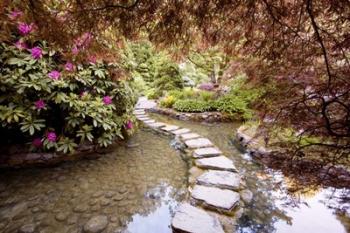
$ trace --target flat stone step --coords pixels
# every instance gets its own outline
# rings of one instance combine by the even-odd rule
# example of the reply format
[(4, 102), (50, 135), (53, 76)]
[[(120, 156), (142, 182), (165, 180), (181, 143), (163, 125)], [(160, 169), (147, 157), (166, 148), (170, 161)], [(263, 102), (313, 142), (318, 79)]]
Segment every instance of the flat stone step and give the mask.
[(209, 139), (205, 138), (196, 138), (198, 139), (194, 139), (186, 140), (185, 142), (186, 146), (192, 149), (205, 147), (209, 147), (213, 146), (213, 144)]
[(187, 133), (191, 132), (190, 131), (190, 130), (186, 128), (181, 128), (183, 129), (179, 129), (171, 132), (175, 135), (181, 135)]
[(136, 110), (133, 112), (135, 115), (139, 114), (143, 114), (147, 113), (143, 110)]
[(215, 187), (210, 187), (198, 185), (195, 185), (191, 193), (192, 198), (196, 200), (202, 201), (207, 207), (214, 207), (214, 208), (219, 210), (230, 211), (238, 204), (240, 199), (240, 195), (238, 193), (231, 190), (217, 188)]
[(166, 125), (165, 127), (161, 128), (163, 130), (169, 132), (179, 129), (179, 127), (175, 125)]
[(141, 117), (136, 117), (137, 119), (143, 121), (147, 120), (151, 120), (152, 119), (147, 116), (143, 116)]
[(194, 150), (193, 155), (194, 158), (198, 158), (211, 157), (221, 155), (222, 153), (218, 148), (212, 147), (208, 147), (206, 148), (202, 148)]
[(199, 208), (193, 206), (187, 203), (184, 203), (179, 206), (172, 220), (172, 228), (177, 231), (189, 233), (224, 233), (222, 226), (217, 217), (211, 216), (205, 211)]
[(193, 139), (201, 137), (199, 134), (195, 133), (187, 133), (185, 134), (181, 134), (180, 137), (181, 139), (186, 140)]
[(236, 172), (236, 169), (234, 165), (232, 160), (229, 159), (225, 156), (219, 156), (215, 157), (198, 159), (195, 160), (195, 165), (201, 168), (217, 170), (223, 170)]
[(241, 180), (240, 176), (236, 173), (231, 172), (227, 171), (222, 171), (210, 170), (200, 175), (197, 179), (197, 183), (201, 185), (210, 186), (211, 186), (224, 189), (238, 190), (240, 186), (240, 182)]
[(150, 119), (152, 120), (144, 120), (143, 122), (147, 124), (154, 123), (157, 121)]
[(146, 124), (150, 127), (155, 128), (159, 128), (167, 125), (164, 123), (159, 122), (155, 122), (155, 123)]

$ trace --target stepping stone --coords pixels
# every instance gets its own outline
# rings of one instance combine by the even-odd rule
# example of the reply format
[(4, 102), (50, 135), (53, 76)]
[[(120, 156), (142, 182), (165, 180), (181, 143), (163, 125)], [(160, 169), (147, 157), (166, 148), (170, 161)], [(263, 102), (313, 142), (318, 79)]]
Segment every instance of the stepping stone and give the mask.
[(240, 195), (238, 193), (231, 190), (224, 189), (220, 189), (215, 187), (208, 187), (199, 185), (195, 185), (191, 193), (192, 198), (196, 200), (202, 201), (203, 203), (209, 207), (213, 207), (219, 210), (230, 211), (238, 204), (240, 199)]
[(222, 152), (217, 148), (213, 147), (210, 147), (206, 148), (202, 148), (194, 150), (193, 155), (194, 158), (198, 158), (211, 157), (217, 156), (222, 154)]
[(136, 115), (144, 114), (147, 113), (143, 110), (139, 110), (132, 112)]
[(137, 119), (142, 121), (151, 120), (151, 118), (150, 118), (146, 116), (147, 117), (137, 117)]
[(179, 129), (171, 132), (176, 135), (180, 135), (185, 133), (189, 133), (191, 131), (189, 129), (185, 128), (181, 129)]
[(197, 179), (197, 183), (201, 185), (209, 186), (213, 186), (219, 188), (235, 190), (238, 190), (240, 185), (240, 180), (241, 180), (240, 176), (236, 173), (225, 171), (220, 171), (210, 170), (200, 175)]
[(201, 137), (201, 136), (195, 133), (184, 133), (186, 134), (182, 134), (180, 135), (181, 139), (186, 140), (197, 138)]
[(148, 126), (153, 128), (157, 128), (162, 127), (167, 125), (164, 123), (158, 122), (154, 122), (156, 123), (152, 123), (148, 124)]
[(166, 125), (166, 126), (161, 129), (168, 132), (169, 132), (179, 129), (179, 127), (174, 125)]
[(155, 123), (157, 121), (150, 119), (152, 120), (144, 120), (143, 122), (147, 124), (151, 123)]
[(205, 211), (199, 208), (193, 206), (187, 203), (182, 203), (179, 207), (176, 212), (174, 217), (172, 220), (172, 228), (176, 231), (190, 233), (224, 233), (222, 226), (217, 217), (211, 216)]
[(217, 170), (223, 170), (236, 172), (236, 169), (233, 163), (233, 161), (224, 156), (216, 156), (218, 157), (204, 158), (200, 159), (196, 159), (195, 162), (196, 166), (200, 167), (201, 168)]
[(196, 139), (192, 139), (185, 141), (186, 146), (192, 149), (197, 148), (208, 147), (213, 146), (213, 144), (209, 139), (205, 138), (198, 138)]

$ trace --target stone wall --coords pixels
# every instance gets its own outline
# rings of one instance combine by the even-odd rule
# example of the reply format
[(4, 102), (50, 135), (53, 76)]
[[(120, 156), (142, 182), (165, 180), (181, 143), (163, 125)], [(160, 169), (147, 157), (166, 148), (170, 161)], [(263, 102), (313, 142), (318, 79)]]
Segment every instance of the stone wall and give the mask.
[[(149, 109), (147, 109), (147, 111), (156, 113), (168, 116), (176, 119), (188, 121), (209, 122), (207, 123), (218, 122), (230, 122), (234, 120), (229, 115), (219, 112), (209, 112), (195, 113), (179, 112), (173, 109), (167, 108), (161, 108), (156, 106)], [(238, 120), (240, 119), (235, 119)]]

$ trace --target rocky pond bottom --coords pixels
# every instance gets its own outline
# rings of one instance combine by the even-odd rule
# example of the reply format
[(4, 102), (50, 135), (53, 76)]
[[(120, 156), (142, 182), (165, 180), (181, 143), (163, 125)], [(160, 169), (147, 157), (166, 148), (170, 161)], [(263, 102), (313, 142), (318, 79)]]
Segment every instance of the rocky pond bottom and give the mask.
[(171, 232), (170, 224), (173, 211), (186, 192), (187, 170), (186, 164), (173, 148), (169, 147), (169, 138), (141, 130), (128, 142), (128, 146), (117, 146), (113, 152), (107, 154), (96, 160), (86, 160), (61, 164), (56, 167), (1, 171), (0, 182), (0, 232), (5, 233), (19, 232), (26, 233), (34, 232), (47, 233), (62, 233), (99, 232), (112, 233), (123, 232), (140, 233)]

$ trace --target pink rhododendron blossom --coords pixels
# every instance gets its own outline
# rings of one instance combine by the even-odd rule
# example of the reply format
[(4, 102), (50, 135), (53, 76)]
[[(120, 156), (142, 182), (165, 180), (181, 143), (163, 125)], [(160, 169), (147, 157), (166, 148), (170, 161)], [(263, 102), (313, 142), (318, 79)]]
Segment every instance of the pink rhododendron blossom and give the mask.
[(29, 34), (33, 29), (33, 24), (29, 24), (31, 25), (24, 23), (19, 23), (17, 29), (18, 27), (18, 29), (20, 33), (20, 34), (24, 36)]
[(60, 77), (61, 73), (59, 71), (55, 70), (54, 70), (50, 72), (49, 71), (48, 77), (54, 80), (58, 80)]
[(112, 98), (109, 96), (104, 96), (103, 99), (103, 101), (105, 105), (109, 105), (112, 104)]
[(88, 32), (87, 32), (83, 34), (78, 38), (74, 40), (76, 41), (74, 41), (76, 46), (84, 49), (87, 47), (88, 47), (92, 40), (92, 34)]
[(74, 66), (71, 62), (67, 62), (65, 65), (65, 70), (68, 71), (74, 71)]
[(10, 12), (9, 17), (11, 20), (15, 20), (19, 17), (23, 15), (23, 12), (18, 10), (13, 10), (15, 11)]
[(47, 136), (48, 141), (53, 142), (55, 142), (57, 140), (57, 136), (55, 132), (49, 132), (48, 131)]
[(93, 64), (95, 64), (97, 60), (96, 56), (92, 55), (88, 57), (88, 61)]
[(43, 144), (42, 139), (40, 138), (36, 138), (32, 141), (32, 145), (37, 148), (41, 148)]
[(79, 53), (79, 50), (77, 46), (73, 46), (72, 51), (73, 54), (76, 55)]
[(36, 109), (41, 109), (45, 107), (45, 103), (44, 100), (41, 99), (37, 101), (36, 100), (35, 105)]
[(15, 47), (20, 50), (27, 49), (28, 49), (28, 47), (26, 43), (23, 41), (19, 40), (15, 43)]
[(34, 59), (40, 59), (42, 56), (42, 49), (39, 47), (35, 47), (31, 49), (31, 54)]
[(132, 129), (133, 128), (133, 124), (132, 121), (129, 120), (126, 125), (126, 129)]

